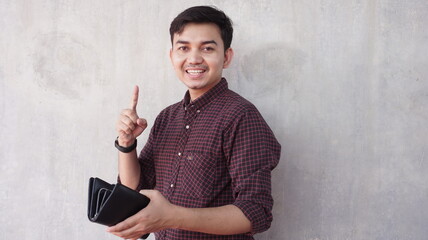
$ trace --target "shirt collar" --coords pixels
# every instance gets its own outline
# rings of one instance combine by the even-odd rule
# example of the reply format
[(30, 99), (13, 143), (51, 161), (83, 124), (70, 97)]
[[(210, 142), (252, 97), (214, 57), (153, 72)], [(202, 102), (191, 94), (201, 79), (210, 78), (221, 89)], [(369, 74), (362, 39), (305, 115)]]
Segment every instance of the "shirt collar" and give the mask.
[(185, 109), (189, 106), (193, 106), (194, 109), (199, 109), (213, 100), (218, 96), (225, 92), (228, 88), (228, 84), (226, 79), (222, 77), (221, 81), (208, 91), (193, 101), (191, 101), (190, 95), (189, 91), (187, 91), (182, 102), (183, 108), (186, 108)]

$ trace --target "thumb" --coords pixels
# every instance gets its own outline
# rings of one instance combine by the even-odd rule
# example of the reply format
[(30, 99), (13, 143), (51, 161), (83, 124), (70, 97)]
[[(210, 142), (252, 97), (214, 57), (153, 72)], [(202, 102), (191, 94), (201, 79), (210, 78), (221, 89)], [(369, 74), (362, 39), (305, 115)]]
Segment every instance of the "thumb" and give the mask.
[(145, 119), (140, 118), (138, 119), (137, 120), (137, 127), (133, 130), (133, 134), (135, 138), (136, 138), (141, 135), (142, 132), (146, 129), (147, 125), (147, 123)]
[(155, 190), (141, 190), (139, 193), (149, 198), (150, 199), (152, 199), (155, 193)]
[(145, 129), (147, 126), (147, 121), (145, 119), (141, 118), (140, 118), (138, 120), (137, 118), (137, 123), (141, 128)]

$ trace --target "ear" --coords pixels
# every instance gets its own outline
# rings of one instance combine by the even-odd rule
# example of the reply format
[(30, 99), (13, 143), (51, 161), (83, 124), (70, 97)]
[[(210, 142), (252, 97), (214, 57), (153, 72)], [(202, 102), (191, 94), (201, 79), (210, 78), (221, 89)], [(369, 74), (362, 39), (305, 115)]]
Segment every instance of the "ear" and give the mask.
[(172, 47), (169, 52), (169, 54), (170, 62), (174, 65), (172, 58), (172, 56), (173, 52)]
[(228, 68), (233, 58), (234, 54), (234, 53), (232, 48), (228, 48), (225, 52), (223, 67), (223, 69)]

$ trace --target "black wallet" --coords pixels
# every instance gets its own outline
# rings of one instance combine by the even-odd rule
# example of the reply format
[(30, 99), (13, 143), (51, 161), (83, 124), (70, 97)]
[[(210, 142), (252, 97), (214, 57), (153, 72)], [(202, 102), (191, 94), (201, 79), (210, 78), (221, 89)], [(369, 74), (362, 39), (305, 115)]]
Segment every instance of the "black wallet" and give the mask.
[[(131, 189), (119, 183), (115, 184), (110, 184), (98, 178), (90, 178), (89, 183), (88, 208), (88, 217), (90, 221), (108, 226), (112, 226), (122, 221), (135, 214), (148, 205), (150, 201), (150, 199), (134, 190)], [(146, 234), (140, 238), (146, 239), (149, 234)]]

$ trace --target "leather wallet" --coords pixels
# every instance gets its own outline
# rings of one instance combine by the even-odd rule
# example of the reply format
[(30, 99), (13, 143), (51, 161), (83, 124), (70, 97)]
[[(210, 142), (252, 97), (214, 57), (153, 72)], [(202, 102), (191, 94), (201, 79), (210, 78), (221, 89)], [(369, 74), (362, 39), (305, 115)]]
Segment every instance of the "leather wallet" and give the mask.
[[(122, 221), (135, 214), (148, 205), (150, 201), (150, 199), (134, 190), (131, 189), (119, 183), (115, 184), (110, 184), (98, 178), (90, 178), (89, 183), (88, 208), (88, 217), (90, 221), (108, 226), (113, 226)], [(149, 234), (146, 234), (140, 238), (146, 239)]]

